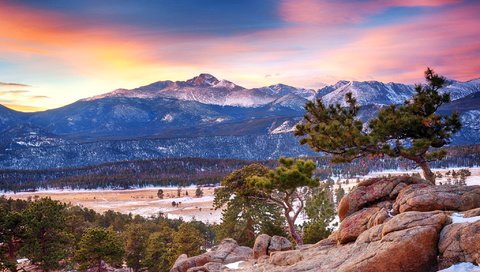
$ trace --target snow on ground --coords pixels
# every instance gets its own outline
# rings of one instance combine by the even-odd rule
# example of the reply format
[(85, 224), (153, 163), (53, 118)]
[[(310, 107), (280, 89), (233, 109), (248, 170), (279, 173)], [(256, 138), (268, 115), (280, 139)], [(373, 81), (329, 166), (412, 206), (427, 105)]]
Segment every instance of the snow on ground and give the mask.
[(225, 265), (227, 268), (237, 270), (235, 269), (240, 269), (242, 263), (244, 263), (244, 261), (240, 261), (236, 262)]
[(437, 271), (440, 272), (480, 272), (480, 267), (475, 265), (471, 263), (464, 262), (462, 263), (458, 263), (445, 269)]
[(470, 217), (465, 218), (463, 214), (459, 213), (454, 213), (451, 215), (452, 223), (452, 224), (459, 223), (470, 223), (475, 222), (480, 220), (480, 216)]

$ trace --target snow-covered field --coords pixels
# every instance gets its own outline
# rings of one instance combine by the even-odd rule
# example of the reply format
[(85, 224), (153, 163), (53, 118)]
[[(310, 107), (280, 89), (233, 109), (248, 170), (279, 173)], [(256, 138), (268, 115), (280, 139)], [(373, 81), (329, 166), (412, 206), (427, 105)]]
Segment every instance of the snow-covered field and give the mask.
[[(187, 221), (195, 219), (208, 223), (218, 223), (221, 219), (221, 210), (217, 210), (213, 209), (212, 205), (214, 197), (214, 187), (209, 187), (203, 188), (204, 196), (199, 198), (194, 197), (196, 186), (191, 186), (182, 188), (182, 192), (180, 197), (176, 197), (177, 193), (177, 187), (153, 187), (124, 190), (104, 189), (100, 190), (43, 190), (35, 192), (7, 193), (2, 194), (6, 197), (25, 199), (40, 197), (47, 197), (64, 202), (89, 208), (101, 213), (106, 211), (111, 210), (123, 213), (148, 217), (163, 213), (169, 218), (182, 218)], [(368, 178), (392, 175), (410, 174), (419, 171), (384, 171), (370, 174), (358, 179), (363, 180)], [(480, 167), (470, 168), (472, 175), (466, 179), (467, 185), (480, 185)], [(349, 179), (349, 184), (341, 184), (347, 194), (356, 184), (356, 179)], [(159, 199), (157, 195), (158, 188), (164, 190), (164, 199)], [(453, 168), (449, 169), (434, 169), (435, 172), (439, 171), (443, 173), (453, 169), (457, 170), (461, 168)], [(296, 222), (299, 224), (306, 220), (301, 214)], [(182, 203), (177, 206), (172, 205), (173, 201)], [(335, 188), (338, 188), (338, 184), (335, 184)]]
[[(194, 197), (196, 187), (192, 187), (182, 188), (181, 196), (177, 197), (177, 188), (165, 187), (146, 188), (126, 190), (47, 190), (35, 192), (10, 193), (4, 194), (7, 197), (26, 199), (40, 197), (49, 197), (59, 201), (92, 209), (100, 213), (111, 210), (123, 213), (148, 217), (163, 213), (169, 218), (182, 218), (187, 221), (195, 219), (208, 223), (220, 222), (221, 216), (221, 210), (216, 210), (212, 208), (214, 187), (209, 187), (203, 188), (204, 196), (200, 197)], [(159, 199), (157, 196), (158, 189), (164, 190), (164, 199)], [(177, 206), (172, 205), (173, 201), (180, 204)]]

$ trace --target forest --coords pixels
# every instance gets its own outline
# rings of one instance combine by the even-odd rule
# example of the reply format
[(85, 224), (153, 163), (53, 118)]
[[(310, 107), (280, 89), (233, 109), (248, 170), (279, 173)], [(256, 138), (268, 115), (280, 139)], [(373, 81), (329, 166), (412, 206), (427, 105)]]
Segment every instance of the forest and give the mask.
[[(39, 170), (0, 170), (0, 191), (29, 191), (52, 188), (60, 189), (64, 188), (75, 189), (123, 189), (153, 186), (184, 186), (194, 184), (200, 185), (207, 184), (218, 184), (228, 173), (254, 162), (245, 160), (227, 159), (181, 158), (168, 158), (137, 161), (130, 161), (104, 164), (86, 167), (74, 168)], [(378, 156), (372, 156), (356, 159), (350, 163), (330, 164), (331, 156), (325, 155), (312, 158), (318, 166), (313, 174), (321, 179), (336, 177), (347, 178), (353, 178), (366, 175), (370, 172), (380, 172), (384, 170), (398, 169), (403, 170), (415, 169), (415, 165), (407, 160)], [(480, 145), (469, 145), (467, 146), (453, 146), (444, 148), (447, 152), (446, 157), (441, 160), (435, 160), (431, 162), (432, 168), (465, 167), (480, 166)], [(269, 167), (277, 166), (278, 162), (274, 160), (256, 162)]]

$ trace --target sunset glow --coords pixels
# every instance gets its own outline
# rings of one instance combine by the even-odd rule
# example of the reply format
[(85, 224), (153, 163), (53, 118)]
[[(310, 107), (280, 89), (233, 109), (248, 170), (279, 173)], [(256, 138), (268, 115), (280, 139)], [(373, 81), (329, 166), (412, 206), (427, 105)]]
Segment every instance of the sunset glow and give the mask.
[(299, 87), (318, 88), (324, 83), (332, 84), (339, 80), (377, 80), (389, 82), (414, 83), (422, 80), (422, 73), (428, 65), (449, 78), (464, 81), (479, 77), (480, 72), (480, 2), (455, 0), (389, 1), (332, 1), (320, 0), (246, 1), (196, 0), (158, 1), (33, 1), (1, 1), (0, 7), (0, 104), (22, 111), (34, 111), (63, 106), (79, 99), (107, 92), (117, 88), (132, 88), (161, 80), (184, 80), (204, 72), (232, 81), (245, 87), (257, 87), (278, 83), (283, 83)]

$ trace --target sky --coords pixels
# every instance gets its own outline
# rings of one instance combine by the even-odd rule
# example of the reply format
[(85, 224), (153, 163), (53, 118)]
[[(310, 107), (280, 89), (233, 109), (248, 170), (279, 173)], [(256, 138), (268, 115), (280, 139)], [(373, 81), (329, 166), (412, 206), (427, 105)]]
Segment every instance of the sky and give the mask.
[(423, 71), (428, 66), (450, 79), (465, 81), (480, 77), (480, 1), (444, 0), (243, 0), (101, 0), (68, 1), (64, 0), (23, 0), (19, 1), (0, 1), (0, 104), (21, 111), (38, 111), (62, 106), (83, 98), (111, 91), (118, 88), (133, 88), (161, 80), (185, 80), (202, 73), (209, 73), (248, 88), (280, 83), (314, 89), (343, 80), (377, 80), (387, 82), (415, 83), (422, 82)]

